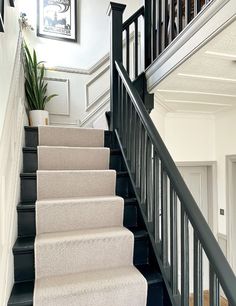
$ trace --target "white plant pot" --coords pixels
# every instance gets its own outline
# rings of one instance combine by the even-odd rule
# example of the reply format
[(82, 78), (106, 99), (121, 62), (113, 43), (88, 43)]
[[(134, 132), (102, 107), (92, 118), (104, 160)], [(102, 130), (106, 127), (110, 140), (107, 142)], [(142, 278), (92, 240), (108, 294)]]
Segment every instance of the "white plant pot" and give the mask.
[(29, 120), (30, 126), (34, 126), (49, 125), (49, 115), (48, 111), (42, 110), (32, 110), (30, 111), (29, 112)]

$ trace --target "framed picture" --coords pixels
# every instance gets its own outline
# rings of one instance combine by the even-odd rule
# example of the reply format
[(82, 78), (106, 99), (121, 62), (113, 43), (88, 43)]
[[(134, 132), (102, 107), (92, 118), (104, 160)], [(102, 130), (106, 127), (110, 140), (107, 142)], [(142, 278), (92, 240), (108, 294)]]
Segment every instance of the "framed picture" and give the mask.
[(0, 0), (0, 32), (4, 32), (4, 0)]
[(10, 2), (10, 6), (13, 7), (15, 6), (15, 0), (9, 0)]
[(77, 42), (77, 0), (38, 0), (37, 23), (37, 35), (42, 37), (66, 41)]

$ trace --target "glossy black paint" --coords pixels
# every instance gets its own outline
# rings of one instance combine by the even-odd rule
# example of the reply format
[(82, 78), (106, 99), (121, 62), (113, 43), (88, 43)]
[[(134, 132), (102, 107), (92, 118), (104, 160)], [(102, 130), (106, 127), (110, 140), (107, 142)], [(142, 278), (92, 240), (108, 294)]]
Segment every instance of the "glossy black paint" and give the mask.
[[(31, 146), (23, 149), (24, 161), (24, 172), (26, 169), (28, 173), (21, 173), (21, 195), (22, 201), (17, 205), (18, 221), (18, 238), (13, 248), (14, 260), (15, 282), (8, 305), (23, 306), (32, 306), (34, 279), (34, 250), (35, 228), (35, 210), (36, 188), (37, 152), (36, 147), (38, 144), (38, 133), (37, 128), (32, 128), (26, 127), (26, 144)], [(117, 140), (112, 132), (105, 132), (105, 145), (111, 148), (110, 168), (117, 170), (117, 194), (125, 197), (124, 220), (124, 225), (130, 229), (134, 234), (135, 239), (134, 256), (134, 262), (137, 267), (141, 271), (148, 281), (148, 306), (153, 306), (157, 296), (161, 306), (163, 305), (164, 293), (162, 278), (155, 260), (154, 254), (143, 222), (136, 198), (135, 197), (120, 149), (119, 149)]]

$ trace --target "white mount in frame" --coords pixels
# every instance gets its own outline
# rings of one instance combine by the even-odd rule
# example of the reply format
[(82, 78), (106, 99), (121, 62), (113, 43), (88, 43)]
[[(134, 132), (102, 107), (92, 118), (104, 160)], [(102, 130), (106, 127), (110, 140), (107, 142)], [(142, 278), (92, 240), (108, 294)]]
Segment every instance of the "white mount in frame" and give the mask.
[(37, 0), (37, 36), (52, 39), (60, 40), (64, 41), (77, 42), (77, 0)]

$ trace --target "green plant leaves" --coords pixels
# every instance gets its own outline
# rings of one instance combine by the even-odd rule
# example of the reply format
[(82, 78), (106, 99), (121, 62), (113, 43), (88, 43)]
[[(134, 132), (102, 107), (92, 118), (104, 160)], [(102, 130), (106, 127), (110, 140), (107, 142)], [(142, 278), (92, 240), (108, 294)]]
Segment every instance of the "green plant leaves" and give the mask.
[(45, 73), (44, 61), (37, 62), (37, 55), (35, 50), (33, 50), (33, 55), (31, 55), (30, 51), (26, 43), (24, 41), (23, 51), (24, 49), (24, 61), (25, 83), (25, 90), (26, 96), (28, 103), (29, 108), (32, 110), (44, 110), (46, 104), (54, 97), (58, 95), (54, 94), (47, 97), (47, 84), (44, 79)]

